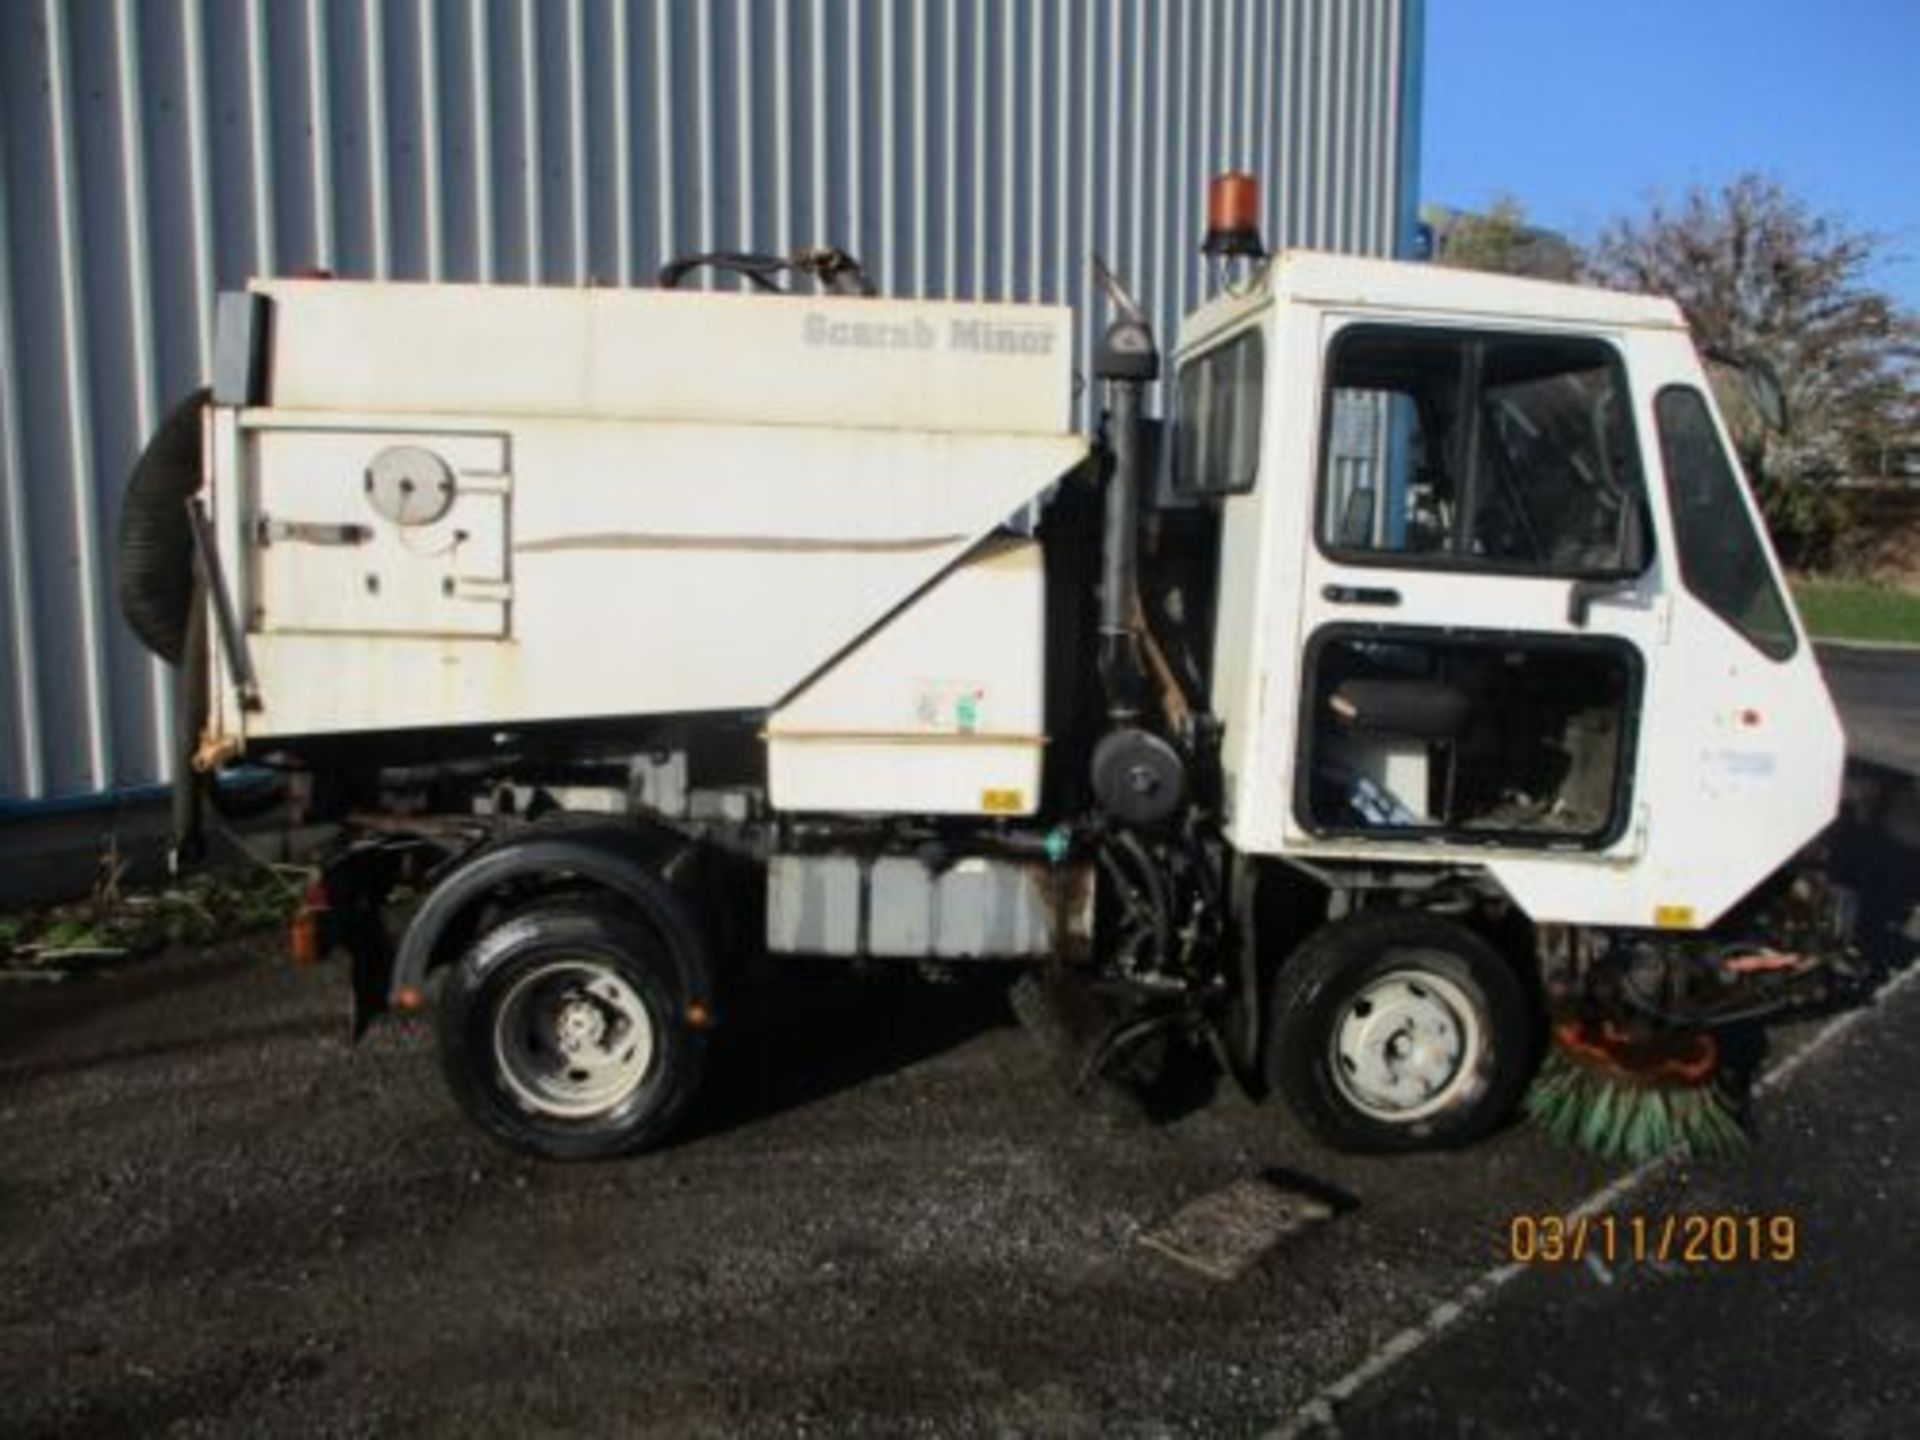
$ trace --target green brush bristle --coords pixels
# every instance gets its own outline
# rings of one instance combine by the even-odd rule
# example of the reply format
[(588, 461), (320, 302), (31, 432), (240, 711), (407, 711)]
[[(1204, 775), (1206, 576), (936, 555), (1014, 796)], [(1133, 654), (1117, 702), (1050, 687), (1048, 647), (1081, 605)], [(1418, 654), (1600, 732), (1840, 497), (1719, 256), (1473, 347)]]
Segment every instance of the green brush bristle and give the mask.
[(1589, 1097), (1584, 1121), (1581, 1126), (1580, 1144), (1600, 1155), (1611, 1155), (1616, 1150), (1628, 1119), (1624, 1105), (1616, 1106), (1616, 1091), (1611, 1088), (1599, 1088)]
[(1530, 1119), (1551, 1138), (1607, 1159), (1640, 1163), (1681, 1147), (1698, 1158), (1721, 1156), (1743, 1149), (1748, 1139), (1722, 1092), (1712, 1084), (1690, 1087), (1639, 1085), (1612, 1077), (1557, 1052), (1550, 1053), (1522, 1106)]

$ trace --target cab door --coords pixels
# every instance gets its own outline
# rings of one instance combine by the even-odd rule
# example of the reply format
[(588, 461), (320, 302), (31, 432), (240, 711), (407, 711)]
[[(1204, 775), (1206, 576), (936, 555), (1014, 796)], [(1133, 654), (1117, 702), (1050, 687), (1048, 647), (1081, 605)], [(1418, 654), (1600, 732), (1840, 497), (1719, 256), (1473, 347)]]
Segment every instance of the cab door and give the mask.
[(1667, 603), (1655, 561), (1646, 474), (1621, 342), (1601, 332), (1394, 319), (1362, 313), (1323, 315), (1311, 527), (1301, 578), (1297, 707), (1285, 831), (1288, 849), (1362, 855), (1401, 847), (1530, 853), (1567, 849), (1630, 857), (1643, 842), (1637, 804), (1644, 701), (1653, 683)]
[(1595, 889), (1546, 872), (1502, 874), (1518, 902), (1532, 911), (1607, 922), (1684, 929), (1708, 928), (1793, 859), (1838, 813), (1845, 756), (1844, 736), (1812, 647), (1797, 618), (1750, 485), (1742, 478), (1705, 374), (1685, 334), (1676, 330), (1637, 337), (1634, 361), (1640, 423), (1662, 536), (1661, 564), (1669, 585), (1670, 609), (1662, 633), (1660, 680), (1644, 725), (1641, 767), (1649, 803), (1643, 853), (1605, 910)]

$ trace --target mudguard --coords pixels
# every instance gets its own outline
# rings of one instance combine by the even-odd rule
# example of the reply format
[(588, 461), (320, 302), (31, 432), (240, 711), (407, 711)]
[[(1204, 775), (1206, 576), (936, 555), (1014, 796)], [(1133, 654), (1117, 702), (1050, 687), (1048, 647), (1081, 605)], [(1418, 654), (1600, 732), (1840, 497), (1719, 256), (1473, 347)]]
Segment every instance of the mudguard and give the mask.
[(412, 918), (394, 956), (386, 989), (387, 1005), (398, 1010), (418, 1009), (429, 971), (455, 957), (454, 952), (471, 937), (473, 925), (488, 898), (513, 881), (562, 876), (577, 877), (628, 902), (657, 933), (669, 953), (682, 988), (683, 1003), (714, 1014), (716, 985), (709, 944), (689, 903), (656, 873), (662, 842), (654, 832), (638, 826), (595, 825), (554, 832), (540, 829), (485, 846), (434, 888)]

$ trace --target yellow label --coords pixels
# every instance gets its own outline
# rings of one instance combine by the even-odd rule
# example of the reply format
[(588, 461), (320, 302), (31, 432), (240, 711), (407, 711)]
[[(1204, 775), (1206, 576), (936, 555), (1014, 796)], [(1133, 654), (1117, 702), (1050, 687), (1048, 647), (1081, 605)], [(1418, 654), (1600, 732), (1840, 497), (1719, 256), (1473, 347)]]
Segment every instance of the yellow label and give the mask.
[(1660, 928), (1694, 928), (1695, 914), (1693, 907), (1687, 905), (1669, 904), (1655, 906), (1654, 919), (1655, 925)]
[(980, 809), (987, 813), (1020, 813), (1025, 809), (1023, 792), (1016, 788), (991, 788), (981, 791)]

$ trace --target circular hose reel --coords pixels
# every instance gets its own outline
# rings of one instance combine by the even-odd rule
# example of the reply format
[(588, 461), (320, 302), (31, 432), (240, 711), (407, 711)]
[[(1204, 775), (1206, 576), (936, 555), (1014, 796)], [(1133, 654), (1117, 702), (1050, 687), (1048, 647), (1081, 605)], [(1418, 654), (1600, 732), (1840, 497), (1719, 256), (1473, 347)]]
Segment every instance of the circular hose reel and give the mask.
[(171, 665), (179, 666), (185, 657), (194, 578), (193, 545), (186, 502), (200, 488), (202, 460), (202, 414), (211, 392), (202, 388), (183, 400), (154, 432), (136, 464), (124, 492), (118, 539), (117, 589), (122, 615), (145, 647)]

